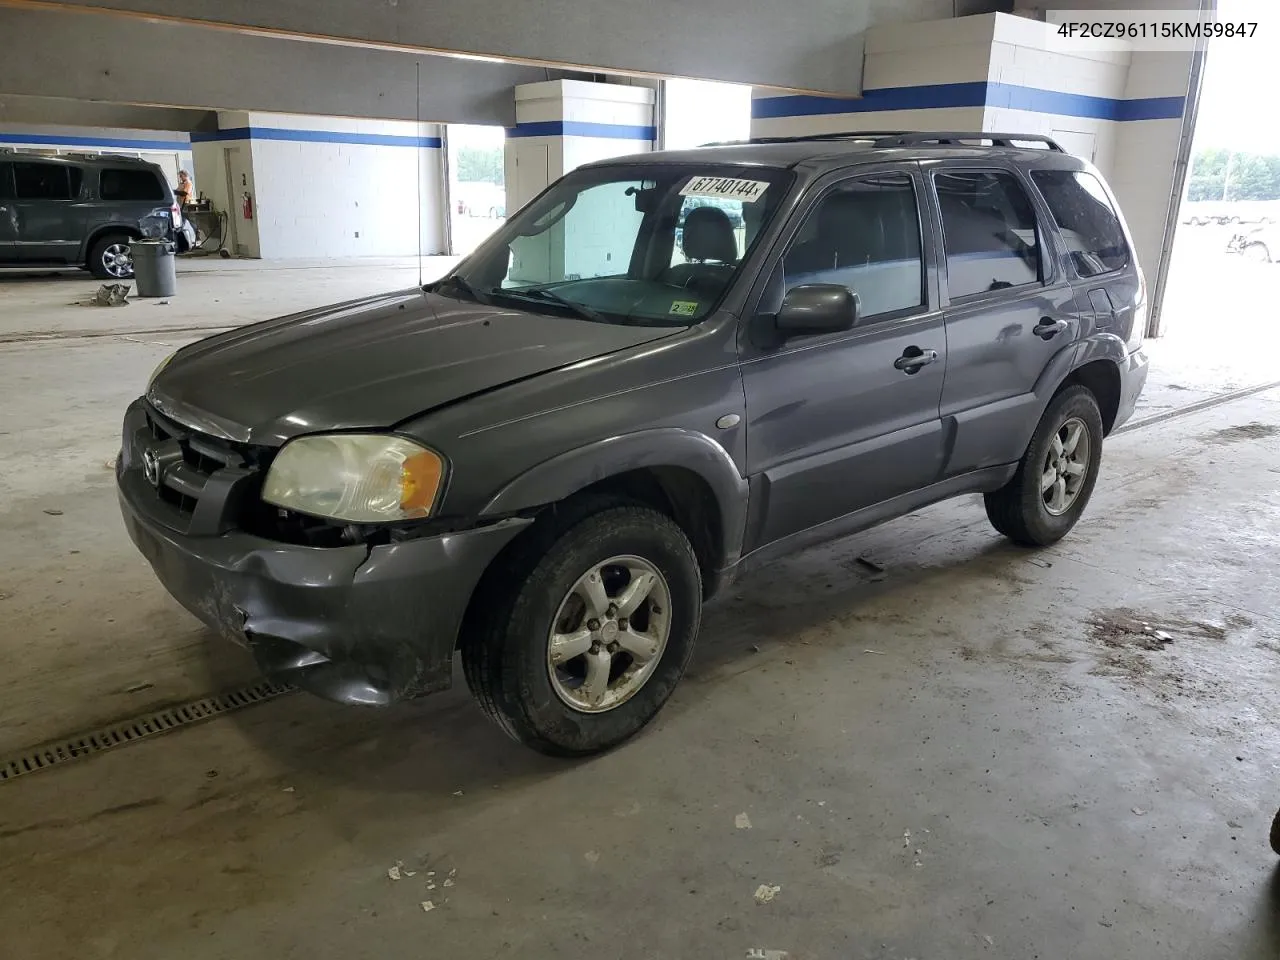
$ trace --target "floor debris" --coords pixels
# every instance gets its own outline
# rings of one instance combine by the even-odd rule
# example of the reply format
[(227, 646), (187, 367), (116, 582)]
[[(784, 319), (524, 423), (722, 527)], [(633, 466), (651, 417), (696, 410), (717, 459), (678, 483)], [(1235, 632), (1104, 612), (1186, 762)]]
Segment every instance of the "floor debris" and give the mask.
[(876, 573), (880, 573), (884, 572), (884, 567), (869, 558), (858, 556), (854, 562)]
[(911, 834), (909, 829), (904, 831), (903, 836), (903, 848), (910, 848), (911, 844)]
[(749, 948), (746, 954), (747, 960), (788, 960), (789, 954), (786, 950), (781, 950), (762, 948)]
[(734, 819), (735, 828), (742, 830), (748, 830), (752, 828), (752, 824), (748, 815), (745, 811), (736, 815)]
[(455, 880), (451, 878), (446, 878), (443, 882), (443, 887), (447, 888), (455, 885)]
[(885, 652), (873, 649), (864, 649), (862, 654), (883, 655), (887, 655)]
[(52, 516), (59, 516), (63, 515), (63, 511), (59, 509), (53, 508), (46, 508), (42, 511), (46, 514)]
[(393, 881), (398, 881), (402, 879), (401, 869), (399, 864), (398, 864), (388, 868), (387, 873), (388, 877)]
[(782, 886), (778, 885), (760, 884), (757, 888), (754, 894), (755, 901), (759, 904), (771, 902), (780, 891)]
[(424, 912), (429, 912), (436, 908), (433, 902), (429, 900), (421, 901), (421, 906)]
[(90, 303), (99, 306), (115, 307), (128, 304), (128, 298), (131, 288), (129, 284), (118, 284), (104, 284), (99, 287)]
[(291, 793), (295, 792), (295, 788), (291, 786), (286, 787), (282, 788), (282, 792)]
[(1144, 816), (1148, 811), (1142, 808), (1138, 807), (1132, 807), (1132, 812), (1137, 816)]
[(594, 850), (589, 850), (584, 854), (584, 858), (589, 863), (594, 865), (600, 860), (600, 854)]
[(1033, 557), (1028, 559), (1028, 562), (1043, 568), (1050, 568), (1053, 566), (1052, 562), (1038, 558)]

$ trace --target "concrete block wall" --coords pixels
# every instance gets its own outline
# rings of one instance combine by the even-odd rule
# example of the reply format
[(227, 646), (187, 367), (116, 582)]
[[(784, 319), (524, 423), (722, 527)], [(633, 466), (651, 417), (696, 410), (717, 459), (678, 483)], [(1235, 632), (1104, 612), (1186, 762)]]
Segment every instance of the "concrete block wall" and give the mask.
[(114, 154), (138, 157), (161, 166), (172, 186), (176, 186), (178, 169), (191, 170), (194, 163), (190, 138), (186, 132), (134, 129), (32, 124), (0, 123), (0, 147), (57, 154), (78, 152)]
[(577, 167), (590, 162), (652, 150), (657, 133), (654, 123), (655, 90), (649, 85), (557, 80), (515, 87), (516, 125), (507, 131), (506, 166), (507, 206), (509, 214), (521, 207), (554, 180)]
[[(441, 132), (436, 124), (252, 112), (220, 112), (217, 134), (195, 134), (197, 187), (232, 218), (236, 253), (267, 258), (403, 256), (444, 253), (444, 177)], [(244, 193), (252, 196), (252, 219), (244, 218)], [(228, 164), (232, 189), (228, 195)]]

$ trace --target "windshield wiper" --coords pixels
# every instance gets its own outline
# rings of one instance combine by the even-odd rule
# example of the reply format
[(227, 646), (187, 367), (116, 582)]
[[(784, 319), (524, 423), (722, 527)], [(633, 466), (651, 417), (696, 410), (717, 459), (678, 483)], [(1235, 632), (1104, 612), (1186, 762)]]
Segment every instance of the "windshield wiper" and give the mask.
[(610, 322), (606, 317), (597, 311), (578, 302), (568, 299), (549, 289), (537, 286), (519, 289), (505, 289), (499, 288), (491, 291), (492, 294), (512, 297), (546, 301), (564, 307), (582, 318), (593, 322), (604, 323)]

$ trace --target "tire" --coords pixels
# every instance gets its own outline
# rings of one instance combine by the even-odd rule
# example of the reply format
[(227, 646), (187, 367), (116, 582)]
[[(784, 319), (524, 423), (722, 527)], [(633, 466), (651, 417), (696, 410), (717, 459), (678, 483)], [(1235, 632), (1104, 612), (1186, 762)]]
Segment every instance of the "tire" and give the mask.
[(106, 280), (127, 280), (134, 276), (132, 261), (128, 259), (122, 261), (121, 256), (128, 258), (131, 239), (126, 233), (108, 233), (96, 240), (90, 249), (86, 265), (94, 277)]
[[(1095, 484), (1101, 457), (1103, 429), (1100, 411), (1094, 394), (1085, 386), (1073, 385), (1059, 392), (1049, 404), (1038, 425), (1012, 479), (1002, 488), (984, 496), (988, 518), (997, 531), (1020, 545), (1045, 546), (1057, 542), (1073, 528), (1087, 505)], [(1080, 424), (1082, 436), (1073, 446), (1077, 450), (1080, 442), (1087, 439), (1088, 451), (1051, 462), (1050, 455), (1055, 441), (1065, 429), (1070, 437), (1075, 424)], [(1063, 488), (1060, 512), (1055, 512), (1051, 501), (1057, 497), (1057, 482), (1047, 490), (1042, 489), (1043, 478), (1065, 461), (1071, 466), (1083, 466), (1085, 473), (1078, 477), (1059, 475)]]
[(1253, 242), (1245, 245), (1242, 251), (1249, 260), (1259, 263), (1270, 263), (1272, 259), (1266, 244), (1259, 242)]
[(1272, 823), (1270, 834), (1270, 843), (1274, 852), (1280, 855), (1280, 811), (1278, 811)]
[[(512, 738), (540, 752), (560, 756), (583, 756), (606, 750), (632, 737), (657, 714), (686, 670), (700, 623), (702, 588), (698, 560), (686, 535), (668, 516), (643, 506), (606, 501), (573, 510), (553, 528), (532, 532), (511, 563), (503, 565), (509, 585), (498, 584), (496, 574), (473, 605), (480, 612), (464, 636), (461, 659), (468, 685), (485, 713)], [(611, 559), (623, 559), (657, 573), (650, 594), (631, 620), (632, 627), (644, 620), (646, 632), (660, 633), (661, 622), (653, 611), (666, 615), (665, 644), (651, 661), (640, 661), (624, 650), (588, 652), (567, 658), (559, 667), (551, 664), (553, 628), (564, 637), (581, 635), (591, 621), (600, 627), (589, 631), (593, 644), (618, 635), (606, 633), (617, 620), (591, 618), (585, 595), (576, 586), (598, 571), (607, 599), (616, 600), (637, 576), (618, 565), (599, 566)], [(593, 707), (573, 703), (572, 698), (590, 699), (588, 668), (592, 661), (606, 663), (607, 697)], [(628, 694), (627, 674), (645, 675)], [(607, 699), (626, 696), (611, 706)]]

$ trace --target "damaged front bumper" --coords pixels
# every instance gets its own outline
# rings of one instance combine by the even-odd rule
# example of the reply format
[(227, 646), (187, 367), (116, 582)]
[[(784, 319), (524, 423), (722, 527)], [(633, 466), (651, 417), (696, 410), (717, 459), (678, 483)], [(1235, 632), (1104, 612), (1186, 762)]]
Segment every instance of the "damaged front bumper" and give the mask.
[(157, 494), (138, 468), (122, 457), (117, 472), (120, 505), (128, 532), (167, 590), (190, 612), (225, 637), (248, 647), (264, 674), (338, 702), (383, 705), (444, 689), (450, 685), (452, 658), (461, 623), (473, 591), (490, 562), (530, 521), (515, 518), (480, 528), (376, 546), (315, 547), (281, 543), (234, 530), (215, 536), (193, 536), (176, 532), (161, 522)]

